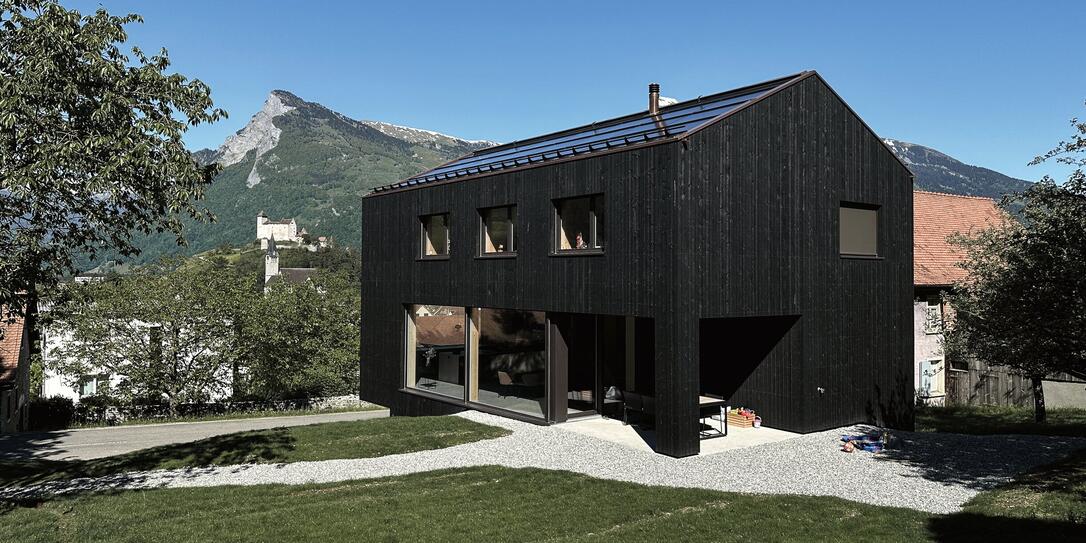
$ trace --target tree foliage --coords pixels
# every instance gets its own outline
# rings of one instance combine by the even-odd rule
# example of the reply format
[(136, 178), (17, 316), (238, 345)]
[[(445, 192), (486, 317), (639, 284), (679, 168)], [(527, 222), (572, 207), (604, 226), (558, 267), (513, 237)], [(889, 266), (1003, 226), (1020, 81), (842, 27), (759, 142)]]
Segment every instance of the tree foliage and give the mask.
[(1008, 220), (1003, 226), (984, 231), (970, 238), (957, 238), (967, 255), (962, 265), (969, 273), (949, 299), (956, 313), (947, 341), (948, 351), (957, 355), (968, 354), (993, 365), (1008, 367), (1033, 379), (1037, 420), (1044, 420), (1045, 413), (1041, 378), (1055, 372), (1086, 372), (1086, 177), (1083, 172), (1086, 161), (1086, 124), (1074, 119), (1075, 136), (1034, 161), (1055, 160), (1078, 167), (1061, 186), (1048, 176), (1020, 194), (1005, 196), (1000, 205), (1009, 214), (1015, 203), (1021, 204), (1020, 221)]
[(73, 386), (81, 375), (104, 373), (119, 378), (119, 384), (111, 393), (124, 400), (162, 399), (172, 407), (179, 403), (208, 401), (228, 395), (241, 346), (237, 329), (251, 300), (251, 289), (242, 277), (227, 272), (209, 274), (195, 268), (182, 266), (178, 261), (166, 261), (158, 265), (140, 269), (135, 273), (98, 282), (74, 285), (69, 301), (53, 310), (58, 332), (70, 338), (51, 355), (59, 363), (51, 369), (67, 376)]
[(171, 260), (135, 270), (131, 275), (115, 275), (98, 282), (74, 285), (49, 315), (54, 331), (70, 336), (51, 356), (50, 370), (61, 374), (74, 386), (82, 375), (105, 373), (119, 378), (117, 387), (108, 393), (130, 404), (162, 400), (171, 405), (222, 399), (282, 399), (357, 393), (359, 373), (360, 298), (357, 278), (345, 272), (323, 272), (305, 283), (277, 282), (265, 294), (254, 273), (242, 271), (218, 255), (207, 259)]
[(133, 233), (169, 232), (182, 244), (182, 218), (209, 220), (210, 214), (196, 205), (219, 168), (215, 165), (201, 166), (186, 149), (181, 136), (191, 126), (220, 119), (226, 114), (213, 106), (208, 86), (168, 70), (170, 63), (166, 50), (149, 56), (136, 47), (127, 55), (121, 48), (127, 38), (125, 26), (142, 20), (138, 15), (114, 16), (101, 9), (88, 16), (61, 6), (54, 0), (0, 0), (0, 303), (19, 311), (25, 302), (17, 293), (55, 285), (58, 277), (73, 270), (73, 257), (85, 253), (92, 256), (104, 250), (130, 256), (139, 253), (132, 240)]
[(360, 292), (357, 284), (347, 272), (320, 273), (314, 280), (299, 284), (284, 282), (274, 283), (268, 292), (257, 300), (249, 312), (250, 321), (245, 328), (247, 394), (266, 399), (328, 396), (356, 393), (359, 381)]

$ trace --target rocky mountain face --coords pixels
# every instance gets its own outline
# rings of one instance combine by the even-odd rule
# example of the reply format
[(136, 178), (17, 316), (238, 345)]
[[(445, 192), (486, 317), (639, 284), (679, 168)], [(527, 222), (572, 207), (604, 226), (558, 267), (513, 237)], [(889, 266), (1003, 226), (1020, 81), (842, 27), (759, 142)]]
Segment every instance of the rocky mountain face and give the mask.
[[(293, 217), (312, 234), (333, 236), (340, 245), (357, 245), (360, 220), (359, 210), (360, 198), (376, 186), (391, 183), (477, 149), (496, 144), (488, 141), (470, 141), (426, 130), (404, 127), (382, 122), (355, 120), (316, 103), (306, 101), (287, 91), (275, 90), (270, 93), (263, 105), (246, 126), (230, 137), (216, 150), (204, 149), (193, 154), (203, 163), (218, 162), (225, 168), (209, 188), (203, 203), (218, 217), (215, 224), (186, 224), (186, 237), (191, 245), (181, 251), (190, 254), (227, 244), (238, 246), (255, 240), (255, 216), (263, 210), (273, 219)], [(143, 240), (141, 261), (180, 251), (171, 238), (158, 236)]]
[(982, 196), (998, 199), (1004, 194), (1026, 190), (1031, 182), (1008, 176), (990, 169), (966, 164), (932, 148), (892, 139), (883, 140), (909, 168), (915, 175), (914, 185), (918, 189), (931, 191), (974, 196)]

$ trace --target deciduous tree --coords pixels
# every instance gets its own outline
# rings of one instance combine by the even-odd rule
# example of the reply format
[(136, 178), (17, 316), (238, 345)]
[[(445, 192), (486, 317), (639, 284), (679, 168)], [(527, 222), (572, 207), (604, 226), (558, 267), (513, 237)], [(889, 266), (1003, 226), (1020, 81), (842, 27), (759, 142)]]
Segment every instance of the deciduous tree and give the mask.
[(196, 205), (219, 166), (198, 164), (181, 140), (188, 127), (217, 120), (226, 114), (214, 107), (207, 84), (168, 71), (171, 64), (165, 49), (151, 56), (136, 48), (123, 52), (127, 24), (142, 21), (138, 15), (113, 16), (101, 8), (89, 16), (63, 7), (54, 0), (0, 0), (0, 304), (21, 311), (29, 301), (18, 293), (52, 288), (60, 275), (73, 271), (73, 257), (83, 253), (91, 255), (107, 250), (130, 256), (138, 252), (131, 239), (135, 233), (170, 232), (182, 243), (182, 218), (208, 220), (211, 214)]
[(1008, 221), (1005, 225), (957, 241), (965, 248), (967, 256), (962, 265), (970, 274), (948, 298), (956, 312), (947, 339), (948, 353), (973, 356), (992, 365), (1005, 366), (1032, 379), (1036, 420), (1043, 423), (1046, 415), (1042, 378), (1056, 372), (1086, 373), (1086, 173), (1086, 125), (1073, 118), (1074, 136), (1051, 151), (1034, 159), (1035, 164), (1051, 159), (1076, 168), (1062, 186), (1047, 176), (1021, 194), (1005, 196), (1000, 206), (1009, 213), (1015, 203), (1021, 203), (1020, 221)]
[(227, 269), (207, 269), (183, 265), (178, 261), (169, 261), (144, 268), (130, 275), (74, 286), (69, 300), (54, 310), (57, 332), (71, 336), (50, 358), (60, 361), (50, 369), (66, 376), (73, 385), (80, 375), (103, 372), (120, 378), (114, 393), (123, 400), (161, 399), (174, 409), (178, 403), (207, 401), (229, 395), (239, 355), (243, 351), (238, 324), (244, 321), (243, 314), (260, 295), (252, 291), (251, 282)]

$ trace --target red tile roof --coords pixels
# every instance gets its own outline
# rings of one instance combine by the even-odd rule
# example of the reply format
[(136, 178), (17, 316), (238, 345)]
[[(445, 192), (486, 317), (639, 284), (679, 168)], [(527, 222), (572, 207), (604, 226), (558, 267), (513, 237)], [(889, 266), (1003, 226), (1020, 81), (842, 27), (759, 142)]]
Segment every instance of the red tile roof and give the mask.
[(16, 317), (12, 323), (3, 317), (4, 310), (0, 307), (0, 329), (4, 330), (0, 341), (0, 383), (15, 379), (19, 365), (23, 345), (24, 333), (24, 320)]
[(1003, 221), (1005, 216), (993, 200), (988, 198), (956, 195), (923, 191), (914, 191), (914, 286), (947, 286), (965, 277), (965, 271), (956, 265), (963, 257), (962, 251), (948, 242), (946, 238), (957, 233), (972, 234)]

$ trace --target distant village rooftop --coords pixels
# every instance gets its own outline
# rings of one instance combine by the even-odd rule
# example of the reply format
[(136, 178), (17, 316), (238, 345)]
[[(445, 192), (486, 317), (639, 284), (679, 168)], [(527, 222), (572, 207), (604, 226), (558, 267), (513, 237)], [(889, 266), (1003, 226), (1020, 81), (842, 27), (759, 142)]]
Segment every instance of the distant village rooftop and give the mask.
[(961, 250), (950, 242), (949, 238), (956, 234), (970, 235), (987, 228), (1001, 223), (1005, 217), (992, 198), (967, 196), (916, 190), (914, 196), (914, 284), (920, 286), (949, 286), (966, 277), (966, 271), (958, 266), (964, 256)]

